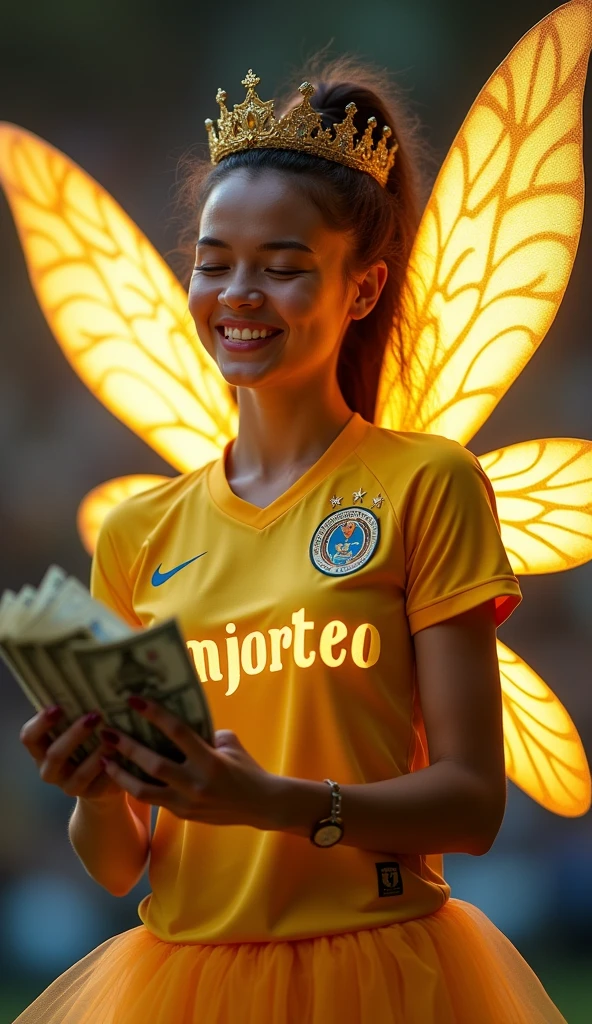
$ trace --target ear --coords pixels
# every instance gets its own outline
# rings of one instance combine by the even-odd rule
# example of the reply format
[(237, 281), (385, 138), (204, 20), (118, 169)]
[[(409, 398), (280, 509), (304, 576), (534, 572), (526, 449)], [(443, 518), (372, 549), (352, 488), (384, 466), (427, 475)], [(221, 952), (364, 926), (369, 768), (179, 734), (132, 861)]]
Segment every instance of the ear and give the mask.
[(379, 261), (365, 272), (363, 276), (356, 280), (356, 288), (348, 310), (348, 315), (355, 320), (362, 319), (371, 312), (379, 298), (388, 276), (388, 269), (385, 261)]

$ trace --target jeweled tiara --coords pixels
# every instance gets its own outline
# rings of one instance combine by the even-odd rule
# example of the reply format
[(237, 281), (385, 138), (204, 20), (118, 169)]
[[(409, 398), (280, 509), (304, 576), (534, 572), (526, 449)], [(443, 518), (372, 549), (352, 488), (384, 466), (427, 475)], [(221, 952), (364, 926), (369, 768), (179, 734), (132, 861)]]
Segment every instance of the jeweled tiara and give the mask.
[(242, 84), (247, 90), (246, 98), (229, 112), (225, 104), (227, 93), (220, 88), (215, 96), (220, 108), (220, 116), (216, 124), (210, 119), (204, 121), (208, 132), (211, 163), (216, 164), (229, 154), (256, 148), (292, 149), (307, 152), (370, 174), (382, 185), (386, 185), (398, 145), (396, 141), (387, 147), (387, 141), (392, 135), (391, 127), (384, 125), (379, 141), (374, 145), (372, 136), (378, 122), (375, 117), (368, 118), (366, 131), (355, 146), (353, 139), (358, 132), (352, 120), (358, 108), (352, 101), (345, 108), (346, 116), (343, 122), (326, 129), (322, 127), (321, 115), (311, 107), (310, 99), (316, 88), (306, 81), (299, 88), (303, 101), (278, 120), (273, 115), (273, 100), (262, 101), (255, 90), (261, 79), (249, 70)]

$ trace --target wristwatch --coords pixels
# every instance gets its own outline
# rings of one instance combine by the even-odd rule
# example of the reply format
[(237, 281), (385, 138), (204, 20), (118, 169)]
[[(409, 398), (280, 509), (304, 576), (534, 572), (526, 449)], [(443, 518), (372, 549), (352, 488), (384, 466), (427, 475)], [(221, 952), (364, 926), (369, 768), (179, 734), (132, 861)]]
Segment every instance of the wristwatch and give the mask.
[(314, 825), (311, 833), (310, 840), (314, 845), (325, 848), (333, 846), (342, 839), (344, 831), (340, 815), (341, 805), (341, 794), (339, 784), (329, 779), (322, 780), (330, 785), (332, 793), (332, 800), (331, 813), (330, 817), (319, 820)]

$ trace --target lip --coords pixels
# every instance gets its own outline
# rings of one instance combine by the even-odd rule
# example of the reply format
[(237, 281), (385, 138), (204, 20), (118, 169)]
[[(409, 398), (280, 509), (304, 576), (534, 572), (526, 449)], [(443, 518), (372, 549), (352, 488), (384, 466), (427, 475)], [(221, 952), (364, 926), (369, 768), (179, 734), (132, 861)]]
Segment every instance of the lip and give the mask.
[[(216, 325), (216, 330), (219, 335), (222, 346), (229, 352), (250, 352), (261, 348), (277, 340), (284, 333), (282, 329), (272, 326), (274, 325), (245, 321), (225, 321)], [(243, 328), (247, 328), (251, 330), (273, 330), (277, 332), (270, 337), (246, 340), (226, 338), (224, 334), (224, 327), (230, 327), (242, 330)]]

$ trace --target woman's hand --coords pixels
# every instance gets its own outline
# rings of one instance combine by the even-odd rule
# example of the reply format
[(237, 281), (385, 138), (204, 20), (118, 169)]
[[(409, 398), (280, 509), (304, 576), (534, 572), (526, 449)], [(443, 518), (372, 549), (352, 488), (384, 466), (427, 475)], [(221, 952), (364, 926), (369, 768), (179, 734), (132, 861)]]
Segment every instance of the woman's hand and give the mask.
[(271, 828), (271, 805), (277, 789), (278, 777), (267, 772), (246, 752), (235, 733), (229, 730), (216, 730), (214, 749), (187, 724), (156, 701), (146, 701), (133, 697), (128, 699), (131, 706), (161, 730), (187, 756), (182, 765), (158, 754), (124, 733), (107, 730), (100, 733), (104, 742), (109, 744), (109, 734), (119, 740), (111, 746), (165, 786), (145, 783), (129, 773), (113, 760), (102, 760), (110, 778), (139, 801), (164, 807), (180, 819), (222, 825), (248, 825), (261, 829)]
[(103, 717), (97, 711), (78, 719), (54, 741), (48, 734), (63, 712), (57, 707), (39, 712), (25, 723), (20, 732), (20, 740), (37, 764), (42, 781), (55, 785), (69, 796), (102, 802), (122, 794), (122, 788), (104, 772), (100, 757), (106, 753), (105, 744), (99, 746), (77, 766), (70, 760), (71, 756), (80, 745), (89, 738)]

